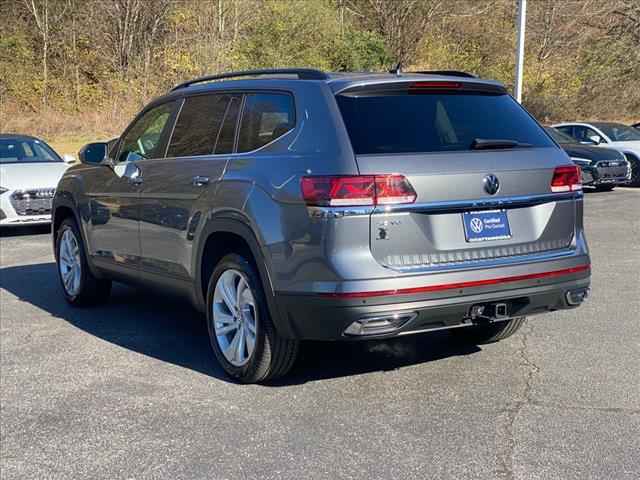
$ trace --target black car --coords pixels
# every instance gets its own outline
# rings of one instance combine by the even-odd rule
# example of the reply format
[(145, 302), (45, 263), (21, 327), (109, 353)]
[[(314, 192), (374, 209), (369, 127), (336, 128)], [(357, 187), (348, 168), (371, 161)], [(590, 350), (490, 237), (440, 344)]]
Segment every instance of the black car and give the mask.
[(630, 166), (624, 155), (617, 150), (580, 144), (576, 139), (552, 127), (544, 127), (551, 136), (565, 151), (570, 157), (573, 162), (580, 166), (582, 173), (582, 184), (588, 186), (592, 186), (601, 191), (611, 191), (615, 186), (630, 183)]

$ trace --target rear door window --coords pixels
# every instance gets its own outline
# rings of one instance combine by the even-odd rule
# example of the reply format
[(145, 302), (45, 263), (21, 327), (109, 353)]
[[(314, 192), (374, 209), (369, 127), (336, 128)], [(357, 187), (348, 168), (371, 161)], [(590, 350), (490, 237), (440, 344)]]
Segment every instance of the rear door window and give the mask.
[(457, 151), (471, 150), (476, 139), (515, 141), (528, 147), (548, 147), (554, 145), (542, 129), (508, 94), (488, 94), (473, 92), (408, 93), (385, 95), (337, 95), (337, 101), (356, 154), (382, 154)]
[(249, 93), (246, 98), (239, 135), (238, 152), (246, 152), (255, 150), (275, 140), (285, 134), (295, 126), (295, 110), (292, 95), (281, 93)]
[(180, 157), (206, 155), (214, 153), (215, 145), (231, 96), (223, 94), (208, 94), (188, 97), (185, 100), (176, 122), (167, 153), (167, 157)]
[(575, 139), (575, 137), (574, 130), (572, 126), (561, 126), (556, 128), (563, 133)]

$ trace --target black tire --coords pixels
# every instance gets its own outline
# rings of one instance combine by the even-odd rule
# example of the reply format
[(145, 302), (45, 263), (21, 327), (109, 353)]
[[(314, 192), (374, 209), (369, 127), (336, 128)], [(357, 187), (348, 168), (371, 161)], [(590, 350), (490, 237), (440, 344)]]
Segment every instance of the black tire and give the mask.
[(454, 337), (466, 343), (472, 343), (478, 345), (492, 343), (505, 339), (516, 333), (525, 322), (527, 317), (517, 317), (512, 319), (484, 325), (478, 325), (450, 330)]
[(596, 191), (601, 192), (608, 192), (613, 190), (615, 186), (613, 185), (599, 185), (595, 187)]
[[(56, 260), (56, 266), (62, 290), (68, 303), (75, 306), (87, 306), (94, 305), (106, 302), (110, 295), (112, 283), (110, 280), (96, 278), (92, 273), (87, 262), (86, 251), (81, 235), (74, 219), (68, 218), (62, 222), (56, 236), (55, 254)], [(66, 230), (70, 230), (77, 242), (80, 260), (80, 279), (78, 291), (72, 294), (68, 292), (63, 281), (60, 263), (60, 255), (61, 241)]]
[(629, 186), (638, 187), (640, 186), (640, 160), (634, 155), (629, 154), (625, 154), (626, 158), (630, 164), (631, 172), (631, 176)]
[[(277, 332), (269, 313), (261, 280), (254, 266), (244, 256), (237, 254), (228, 254), (218, 263), (209, 280), (207, 295), (207, 325), (211, 346), (218, 361), (228, 375), (241, 383), (254, 383), (263, 382), (281, 377), (289, 372), (296, 360), (299, 347), (299, 341), (281, 337)], [(253, 352), (248, 358), (247, 363), (241, 366), (236, 366), (229, 362), (223, 353), (216, 337), (213, 318), (213, 307), (215, 288), (220, 276), (228, 270), (234, 270), (243, 274), (251, 290), (257, 309), (255, 346)]]

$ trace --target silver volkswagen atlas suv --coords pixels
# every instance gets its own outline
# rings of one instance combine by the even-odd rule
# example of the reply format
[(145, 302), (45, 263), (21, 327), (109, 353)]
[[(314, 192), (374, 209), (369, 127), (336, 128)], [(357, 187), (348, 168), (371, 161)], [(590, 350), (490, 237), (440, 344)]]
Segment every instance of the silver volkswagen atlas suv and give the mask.
[(68, 302), (75, 305), (95, 304), (108, 298), (112, 281), (142, 284), (184, 295), (206, 316), (211, 347), (227, 374), (241, 382), (262, 382), (288, 373), (304, 340), (348, 340), (377, 339), (446, 329), (461, 340), (482, 344), (512, 336), (527, 316), (578, 307), (589, 293), (590, 261), (583, 226), (583, 197), (579, 168), (501, 84), (461, 72), (377, 73), (330, 73), (309, 69), (277, 69), (227, 73), (199, 78), (179, 85), (144, 108), (116, 141), (88, 144), (79, 152), (81, 163), (68, 169), (57, 187), (53, 203), (53, 241), (62, 290)]

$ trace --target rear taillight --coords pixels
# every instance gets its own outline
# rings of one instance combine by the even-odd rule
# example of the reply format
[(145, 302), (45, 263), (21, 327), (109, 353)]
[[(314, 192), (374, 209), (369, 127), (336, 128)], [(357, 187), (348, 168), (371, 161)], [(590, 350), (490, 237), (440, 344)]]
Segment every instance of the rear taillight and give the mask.
[(578, 191), (582, 190), (580, 168), (575, 165), (559, 166), (555, 168), (551, 184), (551, 188), (552, 192), (563, 192)]
[(402, 175), (383, 175), (375, 176), (376, 194), (376, 204), (402, 204), (415, 202), (416, 198), (416, 193), (408, 180)]
[(349, 206), (382, 205), (412, 203), (416, 200), (416, 193), (407, 179), (402, 175), (387, 175), (337, 176), (311, 176), (302, 178), (301, 187), (304, 200), (308, 205), (319, 206)]

